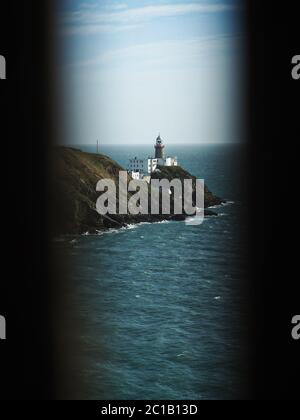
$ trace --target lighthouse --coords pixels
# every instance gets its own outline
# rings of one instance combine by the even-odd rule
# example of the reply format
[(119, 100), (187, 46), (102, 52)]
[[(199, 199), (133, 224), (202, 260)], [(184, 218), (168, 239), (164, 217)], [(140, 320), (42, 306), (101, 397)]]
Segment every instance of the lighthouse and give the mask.
[(177, 157), (173, 157), (169, 156), (165, 157), (165, 147), (159, 134), (156, 140), (155, 147), (155, 157), (150, 157), (141, 159), (137, 157), (129, 159), (128, 169), (127, 170), (131, 177), (136, 180), (146, 179), (150, 179), (152, 173), (156, 171), (160, 167), (167, 167), (178, 166), (178, 162)]
[(155, 149), (155, 158), (158, 159), (164, 159), (164, 148), (165, 148), (159, 133), (159, 135), (156, 140)]

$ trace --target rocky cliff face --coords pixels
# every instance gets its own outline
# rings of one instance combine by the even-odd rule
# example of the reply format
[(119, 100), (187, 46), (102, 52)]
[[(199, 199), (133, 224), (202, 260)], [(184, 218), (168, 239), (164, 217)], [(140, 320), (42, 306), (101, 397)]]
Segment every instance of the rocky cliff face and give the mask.
[[(114, 180), (118, 188), (119, 180), (119, 172), (125, 170), (118, 163), (106, 156), (86, 153), (76, 149), (64, 147), (58, 147), (53, 151), (52, 186), (52, 198), (51, 203), (53, 218), (53, 230), (55, 234), (80, 234), (86, 232), (94, 233), (99, 230), (122, 227), (128, 224), (144, 222), (154, 222), (163, 220), (178, 219), (184, 219), (186, 216), (162, 215), (113, 215), (101, 216), (96, 211), (96, 201), (100, 194), (96, 190), (97, 182), (102, 179), (110, 179)], [(157, 173), (153, 174), (153, 178), (165, 178), (170, 180), (174, 178), (196, 180), (196, 178), (180, 167), (161, 167)], [(205, 186), (205, 207), (221, 204), (223, 200), (213, 195)], [(207, 209), (206, 215), (214, 214)]]

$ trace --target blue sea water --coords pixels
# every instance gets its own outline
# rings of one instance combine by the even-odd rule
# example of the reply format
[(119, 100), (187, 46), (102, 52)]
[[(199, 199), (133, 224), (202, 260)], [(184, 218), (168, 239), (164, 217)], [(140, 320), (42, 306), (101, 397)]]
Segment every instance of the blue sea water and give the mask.
[[(70, 328), (68, 334), (72, 347), (69, 363), (74, 376), (74, 395), (88, 399), (235, 399), (244, 397), (247, 379), (245, 362), (246, 344), (243, 338), (247, 329), (246, 320), (246, 277), (245, 244), (246, 226), (241, 216), (245, 207), (243, 171), (243, 145), (230, 145), (175, 146), (169, 145), (168, 154), (177, 156), (181, 165), (199, 178), (204, 178), (209, 188), (216, 194), (230, 201), (216, 210), (220, 216), (207, 218), (201, 226), (188, 226), (183, 222), (171, 222), (131, 226), (127, 229), (113, 230), (96, 236), (64, 237), (55, 243), (55, 253), (71, 269), (65, 290), (70, 302), (66, 307), (66, 319), (78, 328)], [(103, 146), (101, 151), (125, 166), (129, 157), (151, 155), (152, 147), (112, 146)], [(94, 151), (94, 146), (82, 146), (81, 150)]]

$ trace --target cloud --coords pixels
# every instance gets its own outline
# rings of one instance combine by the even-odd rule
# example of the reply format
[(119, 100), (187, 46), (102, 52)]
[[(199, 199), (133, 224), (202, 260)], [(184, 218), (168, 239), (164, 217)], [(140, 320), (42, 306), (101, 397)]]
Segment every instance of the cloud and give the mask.
[(229, 57), (230, 53), (237, 50), (241, 44), (243, 38), (239, 35), (232, 36), (230, 35), (217, 35), (219, 36), (202, 37), (185, 40), (166, 40), (158, 42), (144, 43), (104, 52), (100, 55), (92, 59), (75, 63), (75, 67), (99, 67), (103, 69), (108, 65), (110, 70), (114, 67), (131, 68), (136, 69), (148, 70), (157, 68), (158, 70), (182, 67), (204, 66), (207, 61), (202, 58), (213, 57), (217, 57), (221, 55)]
[(139, 24), (137, 24), (125, 25), (119, 26), (111, 24), (106, 24), (104, 23), (100, 25), (98, 24), (93, 24), (81, 26), (72, 26), (66, 27), (63, 31), (65, 35), (93, 35), (101, 33), (116, 33), (118, 32), (131, 30), (139, 28), (143, 25)]
[(110, 8), (114, 10), (120, 10), (125, 9), (129, 6), (125, 3), (117, 3), (119, 4), (114, 4), (107, 6)]
[(113, 32), (135, 28), (137, 26), (158, 18), (172, 17), (197, 13), (220, 13), (235, 10), (236, 6), (232, 4), (218, 3), (183, 3), (181, 4), (172, 4), (150, 5), (132, 8), (128, 8), (126, 4), (115, 5), (114, 9), (104, 10), (99, 8), (91, 10), (83, 5), (76, 11), (67, 13), (63, 15), (64, 32), (69, 35), (76, 34), (87, 35), (104, 32)]

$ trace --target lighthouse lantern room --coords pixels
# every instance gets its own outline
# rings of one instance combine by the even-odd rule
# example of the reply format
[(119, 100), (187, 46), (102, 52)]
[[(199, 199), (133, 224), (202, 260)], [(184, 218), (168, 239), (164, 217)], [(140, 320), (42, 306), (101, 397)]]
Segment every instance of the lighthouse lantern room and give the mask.
[(155, 149), (155, 158), (158, 159), (164, 159), (164, 153), (165, 145), (164, 145), (160, 136), (160, 133), (156, 140)]

